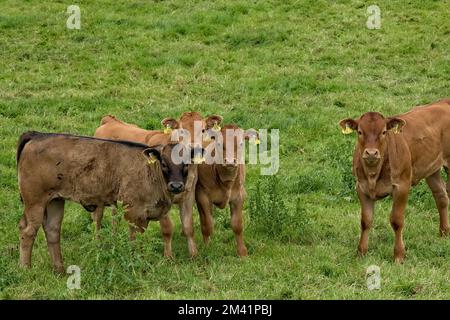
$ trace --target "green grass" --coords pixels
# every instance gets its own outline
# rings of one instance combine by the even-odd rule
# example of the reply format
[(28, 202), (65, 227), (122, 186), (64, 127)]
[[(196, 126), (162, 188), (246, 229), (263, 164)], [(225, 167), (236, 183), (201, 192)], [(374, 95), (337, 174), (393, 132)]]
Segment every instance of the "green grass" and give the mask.
[[(68, 1), (22, 1), (2, 0), (0, 9), (0, 299), (53, 299), (115, 299), (240, 298), (261, 299), (450, 299), (450, 239), (438, 238), (438, 214), (430, 193), (422, 182), (411, 194), (407, 211), (405, 235), (408, 257), (403, 265), (393, 264), (393, 233), (388, 222), (391, 199), (378, 202), (368, 257), (357, 258), (356, 249), (359, 234), (359, 206), (355, 197), (350, 161), (355, 138), (341, 135), (337, 126), (340, 119), (374, 110), (390, 115), (407, 111), (413, 106), (450, 96), (450, 1), (376, 1), (382, 12), (382, 29), (373, 31), (366, 28), (366, 3), (362, 1), (160, 1), (140, 0), (76, 1), (81, 8), (81, 30), (66, 30)], [(279, 128), (281, 166), (277, 177), (260, 177), (258, 167), (250, 167), (247, 182), (249, 197), (246, 206), (246, 240), (250, 255), (243, 260), (236, 257), (228, 210), (215, 212), (216, 230), (210, 247), (202, 245), (197, 213), (195, 217), (196, 237), (200, 252), (198, 259), (189, 260), (185, 239), (181, 235), (177, 208), (170, 213), (176, 224), (174, 243), (175, 262), (162, 259), (162, 242), (158, 226), (154, 223), (137, 241), (145, 249), (136, 255), (127, 239), (127, 224), (122, 220), (117, 235), (111, 235), (111, 216), (107, 213), (101, 241), (94, 240), (90, 216), (76, 204), (67, 204), (62, 236), (62, 247), (66, 265), (79, 265), (82, 271), (81, 290), (70, 291), (66, 287), (67, 276), (57, 276), (52, 272), (44, 238), (40, 230), (34, 249), (32, 270), (18, 269), (18, 223), (22, 209), (18, 194), (15, 164), (15, 146), (20, 134), (29, 129), (91, 135), (104, 114), (112, 114), (145, 128), (159, 128), (160, 119), (169, 116), (177, 117), (187, 110), (222, 114), (226, 122), (235, 122), (244, 128)], [(366, 268), (373, 264), (381, 266), (382, 290), (368, 291), (365, 278)]]

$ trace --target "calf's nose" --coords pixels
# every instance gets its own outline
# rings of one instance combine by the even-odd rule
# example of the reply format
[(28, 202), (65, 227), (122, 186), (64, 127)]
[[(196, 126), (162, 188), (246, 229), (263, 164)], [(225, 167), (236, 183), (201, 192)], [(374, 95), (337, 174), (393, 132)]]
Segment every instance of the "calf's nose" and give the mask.
[(182, 192), (184, 188), (184, 184), (181, 182), (169, 182), (168, 186), (170, 191), (174, 193), (178, 193)]
[(374, 148), (368, 148), (364, 150), (364, 152), (363, 157), (365, 158), (372, 159), (376, 159), (380, 158), (380, 154), (378, 149)]
[(229, 166), (232, 166), (237, 165), (237, 159), (234, 158), (230, 159), (232, 158), (229, 158), (225, 159), (225, 164)]

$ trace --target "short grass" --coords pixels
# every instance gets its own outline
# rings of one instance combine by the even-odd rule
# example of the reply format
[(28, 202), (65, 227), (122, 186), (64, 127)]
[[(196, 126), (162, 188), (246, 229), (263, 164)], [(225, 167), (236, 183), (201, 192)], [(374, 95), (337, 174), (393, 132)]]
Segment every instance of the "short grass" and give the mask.
[[(351, 172), (351, 154), (355, 138), (341, 135), (336, 124), (342, 118), (373, 110), (391, 114), (407, 111), (413, 106), (450, 96), (450, 1), (376, 1), (382, 12), (382, 29), (373, 31), (366, 28), (366, 1), (323, 1), (195, 1), (105, 0), (76, 2), (81, 8), (81, 30), (66, 29), (67, 8), (73, 1), (2, 0), (0, 7), (0, 298), (7, 299), (185, 299), (450, 299), (450, 239), (438, 238), (438, 216), (430, 193), (422, 182), (411, 194), (407, 211), (405, 237), (408, 257), (403, 265), (392, 264), (393, 234), (388, 222), (391, 199), (379, 202), (367, 257), (358, 259), (356, 252), (359, 230), (359, 206), (356, 200)], [(32, 270), (18, 269), (18, 223), (22, 209), (18, 194), (15, 164), (15, 146), (20, 134), (29, 129), (91, 135), (104, 114), (112, 114), (145, 128), (159, 128), (159, 121), (166, 116), (178, 116), (188, 110), (222, 114), (227, 122), (234, 122), (245, 128), (279, 128), (281, 137), (281, 168), (276, 177), (261, 177), (258, 166), (249, 168), (247, 186), (249, 197), (246, 207), (246, 240), (250, 255), (245, 259), (236, 258), (228, 211), (215, 211), (216, 231), (209, 248), (202, 245), (196, 213), (196, 237), (200, 251), (198, 259), (189, 260), (185, 238), (181, 236), (177, 209), (170, 212), (177, 226), (174, 238), (175, 261), (162, 259), (162, 241), (156, 223), (136, 241), (144, 246), (138, 255), (127, 241), (127, 225), (122, 220), (117, 235), (111, 233), (111, 216), (107, 214), (101, 240), (95, 241), (89, 215), (76, 204), (67, 204), (61, 244), (66, 265), (79, 265), (82, 271), (81, 290), (67, 290), (66, 277), (52, 273), (42, 230), (35, 244)], [(371, 265), (381, 266), (381, 290), (368, 291), (366, 284), (366, 268)]]

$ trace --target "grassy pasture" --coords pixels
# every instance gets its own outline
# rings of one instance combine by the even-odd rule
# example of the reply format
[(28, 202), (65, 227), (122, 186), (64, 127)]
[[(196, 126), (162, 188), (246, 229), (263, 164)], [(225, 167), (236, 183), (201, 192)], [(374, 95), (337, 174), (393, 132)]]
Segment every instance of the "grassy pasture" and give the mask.
[[(337, 126), (340, 119), (373, 110), (389, 115), (407, 111), (413, 106), (450, 96), (450, 1), (375, 1), (382, 11), (381, 30), (369, 30), (366, 26), (368, 2), (357, 0), (216, 1), (86, 0), (72, 1), (2, 0), (0, 4), (0, 299), (311, 299), (450, 299), (450, 239), (438, 238), (439, 219), (431, 193), (423, 182), (412, 191), (407, 210), (405, 236), (407, 259), (403, 265), (393, 265), (393, 234), (388, 221), (391, 199), (378, 202), (367, 258), (357, 258), (356, 249), (359, 234), (359, 206), (355, 196), (351, 165), (354, 137), (341, 135)], [(280, 171), (273, 177), (261, 176), (257, 165), (248, 168), (245, 239), (251, 256), (243, 260), (236, 257), (228, 210), (215, 211), (216, 229), (209, 247), (202, 245), (197, 213), (195, 217), (196, 237), (200, 253), (196, 260), (189, 259), (186, 242), (181, 233), (177, 208), (170, 213), (176, 224), (173, 247), (176, 258), (173, 262), (162, 258), (162, 241), (158, 225), (154, 223), (137, 241), (145, 249), (138, 255), (132, 253), (125, 222), (121, 220), (118, 234), (111, 235), (111, 215), (106, 213), (100, 241), (95, 240), (90, 217), (80, 206), (68, 203), (63, 224), (62, 247), (66, 265), (79, 265), (82, 271), (81, 290), (67, 290), (66, 277), (53, 274), (42, 229), (34, 246), (32, 270), (18, 269), (18, 222), (22, 212), (17, 186), (15, 151), (18, 136), (27, 129), (92, 135), (103, 114), (113, 114), (126, 121), (148, 129), (159, 128), (160, 119), (190, 110), (224, 115), (225, 122), (234, 122), (245, 128), (280, 128)], [(381, 290), (369, 291), (366, 284), (366, 270), (371, 264), (381, 267)], [(66, 29), (67, 7), (75, 3), (81, 7), (81, 30)]]

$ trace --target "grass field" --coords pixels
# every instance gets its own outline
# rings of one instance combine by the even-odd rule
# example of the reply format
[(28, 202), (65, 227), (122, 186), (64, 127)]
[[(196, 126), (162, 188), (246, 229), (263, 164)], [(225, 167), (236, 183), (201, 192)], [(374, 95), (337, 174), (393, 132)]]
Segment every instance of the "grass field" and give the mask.
[[(183, 1), (118, 0), (80, 1), (1, 0), (0, 10), (0, 299), (383, 299), (450, 299), (450, 240), (438, 237), (439, 218), (431, 193), (423, 182), (416, 187), (409, 198), (405, 232), (407, 259), (403, 265), (393, 264), (393, 233), (389, 225), (390, 198), (378, 203), (368, 256), (360, 259), (356, 253), (359, 231), (359, 205), (355, 196), (351, 165), (354, 137), (341, 135), (337, 122), (344, 117), (355, 117), (371, 109), (389, 115), (407, 111), (413, 106), (450, 96), (450, 1), (374, 1), (381, 9), (381, 30), (369, 30), (366, 26), (368, 2), (360, 1)], [(112, 114), (145, 128), (160, 128), (160, 119), (191, 110), (224, 115), (225, 122), (234, 122), (245, 128), (280, 128), (280, 170), (276, 176), (261, 176), (257, 165), (248, 168), (245, 240), (251, 254), (245, 260), (237, 257), (227, 209), (215, 211), (216, 229), (209, 247), (202, 245), (197, 212), (195, 216), (196, 237), (200, 253), (195, 260), (189, 259), (186, 240), (182, 237), (177, 208), (170, 212), (176, 227), (174, 237), (174, 262), (162, 258), (162, 240), (158, 225), (154, 223), (137, 241), (145, 246), (142, 253), (134, 254), (129, 243), (126, 223), (121, 220), (118, 234), (111, 234), (111, 214), (106, 214), (100, 241), (95, 240), (90, 215), (77, 205), (68, 203), (63, 224), (62, 248), (66, 266), (77, 265), (81, 268), (81, 290), (67, 290), (66, 277), (52, 273), (42, 229), (34, 245), (32, 270), (18, 269), (18, 222), (22, 212), (17, 185), (15, 151), (18, 136), (27, 129), (92, 135), (103, 115)], [(75, 3), (81, 7), (81, 30), (66, 29), (67, 7)], [(381, 289), (369, 291), (366, 284), (366, 270), (371, 264), (381, 267)]]

